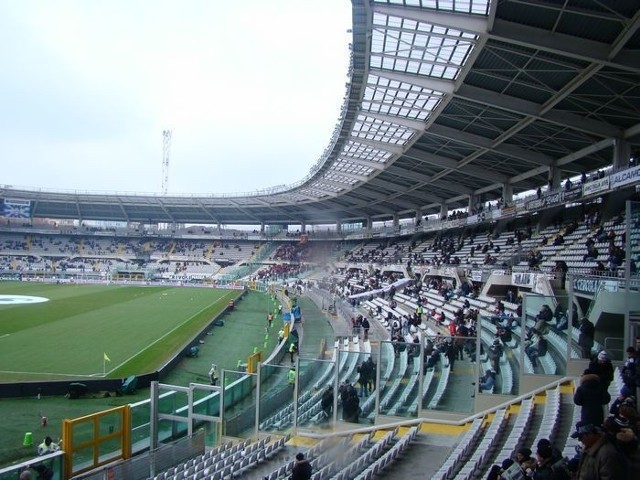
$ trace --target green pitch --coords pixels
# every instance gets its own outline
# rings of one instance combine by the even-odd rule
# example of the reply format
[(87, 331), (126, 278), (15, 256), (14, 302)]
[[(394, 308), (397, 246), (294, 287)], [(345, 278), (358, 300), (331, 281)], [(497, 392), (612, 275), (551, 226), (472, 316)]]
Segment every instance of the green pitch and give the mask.
[[(164, 364), (232, 300), (238, 295), (238, 291), (197, 288), (55, 284), (0, 282), (0, 321), (0, 382), (102, 377), (121, 378), (130, 375), (150, 372)], [(19, 303), (8, 296), (44, 297), (49, 300), (43, 303)]]

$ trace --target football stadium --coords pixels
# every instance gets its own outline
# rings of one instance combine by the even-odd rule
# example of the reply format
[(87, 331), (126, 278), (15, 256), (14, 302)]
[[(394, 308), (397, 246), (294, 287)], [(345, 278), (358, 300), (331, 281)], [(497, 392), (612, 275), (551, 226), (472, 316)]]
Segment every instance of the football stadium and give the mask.
[(640, 383), (640, 196), (640, 4), (635, 0), (352, 0), (348, 79), (334, 132), (327, 132), (327, 147), (305, 177), (292, 183), (243, 194), (109, 193), (0, 185), (0, 392), (5, 435), (0, 440), (0, 480), (59, 479), (159, 480), (432, 478), (437, 479), (627, 479), (640, 469), (638, 398)]

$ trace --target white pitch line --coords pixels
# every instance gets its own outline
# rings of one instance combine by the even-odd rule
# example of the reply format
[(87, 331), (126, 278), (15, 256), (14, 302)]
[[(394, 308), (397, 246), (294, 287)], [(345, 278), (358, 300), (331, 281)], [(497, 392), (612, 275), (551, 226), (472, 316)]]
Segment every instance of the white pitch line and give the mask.
[[(171, 334), (193, 318), (212, 306), (210, 304), (191, 316), (168, 332), (151, 343), (134, 355), (130, 356), (130, 357), (119, 364), (112, 369), (105, 372), (105, 376), (116, 370), (142, 353)], [(236, 292), (237, 291), (233, 290), (229, 293), (224, 295), (220, 300), (222, 300)]]
[(8, 334), (1, 335), (0, 338), (1, 339), (9, 336), (11, 334), (6, 333)]
[(0, 374), (10, 374), (33, 375), (43, 375), (52, 376), (75, 377), (85, 377), (89, 378), (94, 376), (93, 375), (85, 374), (73, 374), (65, 373), (43, 372), (34, 372), (22, 371), (4, 370), (0, 370)]

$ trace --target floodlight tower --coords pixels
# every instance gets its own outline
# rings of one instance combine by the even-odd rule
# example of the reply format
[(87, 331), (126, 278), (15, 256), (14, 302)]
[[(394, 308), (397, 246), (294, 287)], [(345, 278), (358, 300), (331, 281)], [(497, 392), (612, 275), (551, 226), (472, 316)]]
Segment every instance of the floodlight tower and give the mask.
[(162, 171), (162, 194), (166, 195), (168, 192), (168, 177), (169, 163), (171, 142), (172, 134), (172, 130), (166, 129), (168, 130), (163, 130), (163, 148)]

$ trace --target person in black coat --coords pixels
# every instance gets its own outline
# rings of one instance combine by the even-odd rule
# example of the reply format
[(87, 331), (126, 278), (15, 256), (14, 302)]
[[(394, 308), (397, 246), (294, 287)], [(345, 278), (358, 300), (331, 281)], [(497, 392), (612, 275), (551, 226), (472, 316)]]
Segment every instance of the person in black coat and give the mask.
[(321, 401), (321, 406), (325, 419), (329, 419), (331, 416), (333, 408), (334, 400), (333, 387), (329, 386), (325, 391), (322, 396)]
[(583, 359), (591, 359), (591, 351), (594, 345), (595, 327), (594, 325), (587, 317), (583, 317), (580, 322), (579, 327), (579, 336), (578, 343), (581, 349), (581, 354)]
[(604, 421), (604, 413), (603, 406), (609, 403), (611, 398), (608, 392), (604, 387), (598, 375), (587, 369), (581, 378), (580, 385), (576, 390), (574, 396), (574, 403), (582, 407), (581, 412), (581, 421), (598, 426), (602, 425)]
[(312, 475), (312, 466), (302, 453), (298, 453), (296, 456), (294, 465), (292, 471), (291, 480), (310, 480)]
[(602, 350), (598, 354), (596, 358), (592, 359), (587, 369), (598, 375), (604, 389), (608, 390), (609, 386), (613, 380), (614, 376), (613, 366), (609, 356), (606, 351)]

